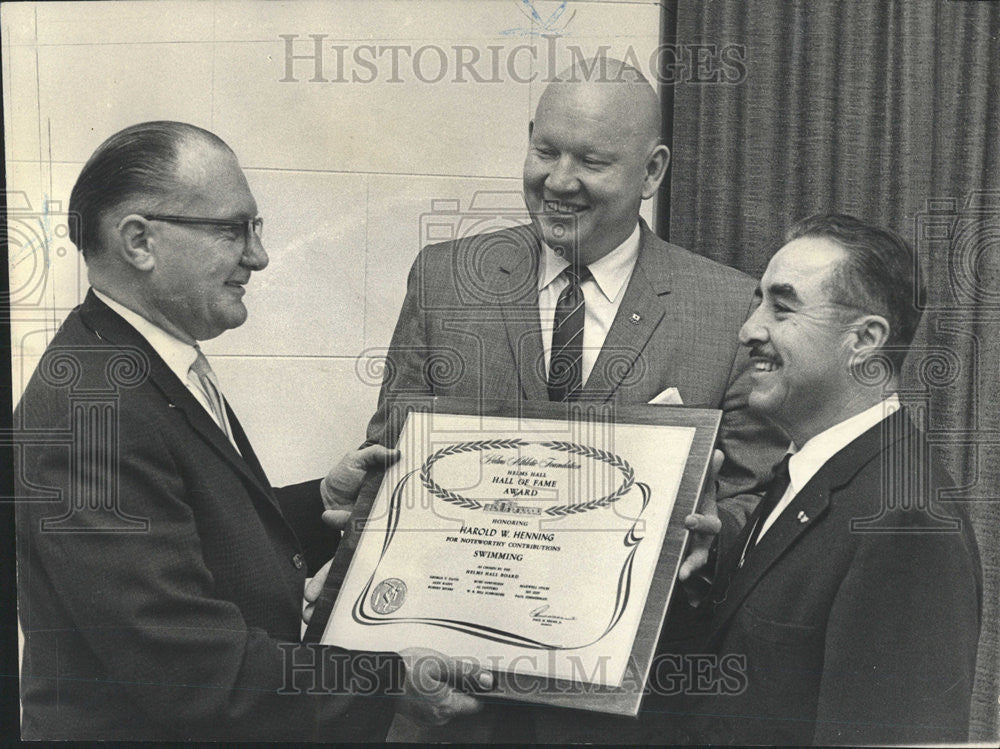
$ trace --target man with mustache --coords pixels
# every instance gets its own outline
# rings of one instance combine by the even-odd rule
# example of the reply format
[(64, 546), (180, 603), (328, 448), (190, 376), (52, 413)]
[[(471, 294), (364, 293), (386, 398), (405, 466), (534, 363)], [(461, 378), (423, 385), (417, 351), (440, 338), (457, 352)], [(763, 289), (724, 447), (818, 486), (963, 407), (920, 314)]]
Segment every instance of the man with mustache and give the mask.
[[(964, 506), (947, 498), (948, 476), (915, 421), (918, 415), (898, 402), (899, 369), (920, 320), (914, 277), (917, 259), (902, 237), (849, 216), (833, 214), (808, 217), (790, 230), (787, 243), (772, 258), (758, 288), (759, 305), (741, 329), (740, 340), (750, 351), (753, 368), (750, 407), (780, 425), (793, 440), (764, 498), (735, 539), (722, 530), (713, 590), (701, 607), (706, 616), (704, 650), (719, 655), (736, 654), (745, 659), (745, 688), (668, 705), (659, 703), (659, 727), (644, 738), (689, 743), (917, 745), (966, 742), (979, 634), (982, 587), (976, 540)], [(699, 527), (710, 530), (719, 526), (707, 516)]]
[[(379, 470), (398, 456), (378, 445), (347, 457), (323, 480), (273, 489), (198, 343), (241, 325), (248, 315), (243, 299), (250, 276), (268, 265), (256, 203), (234, 154), (220, 138), (201, 128), (179, 122), (150, 122), (129, 127), (106, 140), (86, 163), (71, 193), (72, 240), (84, 254), (91, 290), (58, 330), (25, 391), (13, 418), (27, 443), (16, 452), (18, 611), (25, 642), (20, 680), (25, 740), (381, 740), (397, 708), (417, 719), (436, 723), (478, 709), (476, 700), (447, 686), (464, 674), (430, 653), (365, 654), (299, 644), (304, 585), (334, 549), (321, 517), (343, 524), (366, 470)], [(71, 431), (72, 446), (53, 439)]]

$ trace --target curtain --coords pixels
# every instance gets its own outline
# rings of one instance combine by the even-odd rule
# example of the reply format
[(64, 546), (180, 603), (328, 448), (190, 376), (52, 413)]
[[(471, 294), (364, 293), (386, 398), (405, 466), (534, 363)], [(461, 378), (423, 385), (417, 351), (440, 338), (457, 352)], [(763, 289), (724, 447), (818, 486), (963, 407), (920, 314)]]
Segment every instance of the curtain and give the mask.
[(670, 87), (673, 165), (660, 212), (670, 223), (659, 228), (675, 243), (759, 277), (791, 222), (816, 211), (842, 211), (896, 230), (916, 243), (928, 289), (923, 320), (904, 372), (901, 396), (925, 409), (928, 430), (960, 489), (951, 498), (967, 502), (979, 542), (984, 574), (983, 621), (970, 733), (972, 740), (997, 740), (1000, 663), (1000, 391), (1000, 11), (998, 3), (909, 1), (903, 2), (755, 2), (718, 0), (666, 4), (663, 39), (683, 45), (740, 45), (746, 76), (740, 82), (676, 83)]

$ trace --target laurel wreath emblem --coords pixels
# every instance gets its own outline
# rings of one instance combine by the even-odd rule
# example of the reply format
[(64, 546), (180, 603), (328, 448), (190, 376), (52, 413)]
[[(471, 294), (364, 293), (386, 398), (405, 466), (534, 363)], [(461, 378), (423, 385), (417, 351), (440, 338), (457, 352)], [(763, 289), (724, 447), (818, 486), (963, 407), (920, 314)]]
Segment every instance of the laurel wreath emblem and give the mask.
[[(554, 517), (562, 517), (601, 508), (611, 504), (627, 494), (635, 483), (634, 470), (628, 462), (614, 453), (575, 443), (560, 441), (545, 441), (535, 443), (553, 450), (581, 456), (606, 463), (619, 471), (623, 478), (621, 485), (609, 495), (582, 503), (554, 506), (544, 509), (545, 514)], [(429, 456), (420, 469), (420, 481), (431, 495), (464, 509), (476, 510), (484, 508), (483, 502), (468, 498), (442, 487), (432, 479), (431, 470), (434, 463), (443, 458), (457, 454), (490, 450), (520, 448), (534, 443), (515, 438), (462, 442), (448, 445)]]

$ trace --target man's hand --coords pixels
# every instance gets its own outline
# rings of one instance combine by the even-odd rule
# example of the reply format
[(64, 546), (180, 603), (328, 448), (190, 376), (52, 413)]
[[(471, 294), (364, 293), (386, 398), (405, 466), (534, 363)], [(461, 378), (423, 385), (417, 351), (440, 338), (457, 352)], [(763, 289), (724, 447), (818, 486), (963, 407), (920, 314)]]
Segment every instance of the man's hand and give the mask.
[(493, 686), (493, 675), (468, 661), (453, 660), (434, 650), (423, 648), (410, 648), (401, 652), (406, 668), (403, 694), (399, 703), (399, 712), (422, 724), (436, 726), (443, 725), (456, 716), (477, 713), (482, 707), (482, 702), (464, 692), (479, 690), (490, 690)]
[(310, 579), (306, 583), (303, 596), (306, 604), (303, 610), (302, 615), (303, 622), (307, 624), (310, 622), (316, 602), (323, 589), (332, 563), (332, 558)]
[(322, 481), (321, 492), (325, 509), (321, 518), (326, 524), (337, 530), (344, 530), (351, 515), (351, 510), (361, 486), (367, 473), (374, 470), (383, 471), (399, 459), (400, 451), (386, 448), (380, 445), (373, 445), (346, 454)]
[[(699, 502), (699, 512), (688, 515), (685, 519), (685, 527), (692, 533), (687, 556), (679, 569), (678, 578), (691, 594), (698, 585), (694, 580), (699, 578), (702, 586), (708, 581), (703, 575), (695, 575), (707, 565), (712, 545), (721, 529), (716, 503), (716, 496), (718, 487), (717, 478), (724, 459), (723, 451), (716, 449), (713, 454), (709, 478)], [(703, 595), (705, 591), (698, 591)]]

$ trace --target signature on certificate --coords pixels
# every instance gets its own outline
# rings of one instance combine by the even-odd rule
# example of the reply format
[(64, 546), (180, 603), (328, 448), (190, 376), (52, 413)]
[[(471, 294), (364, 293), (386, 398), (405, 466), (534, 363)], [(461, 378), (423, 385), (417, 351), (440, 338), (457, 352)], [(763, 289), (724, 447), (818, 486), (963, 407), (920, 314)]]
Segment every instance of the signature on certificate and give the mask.
[(571, 621), (577, 620), (575, 616), (567, 617), (549, 613), (550, 604), (545, 604), (538, 607), (529, 612), (529, 615), (532, 620), (548, 620)]

